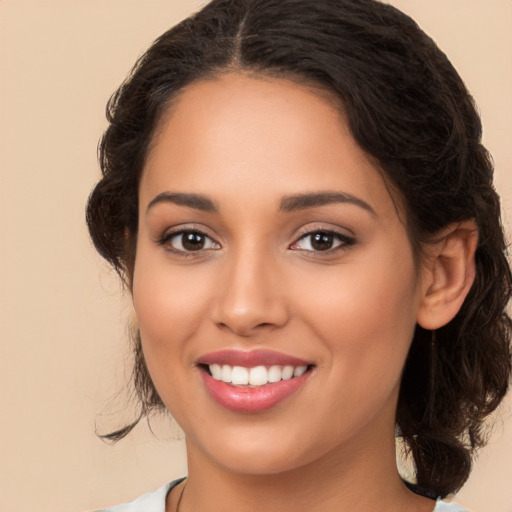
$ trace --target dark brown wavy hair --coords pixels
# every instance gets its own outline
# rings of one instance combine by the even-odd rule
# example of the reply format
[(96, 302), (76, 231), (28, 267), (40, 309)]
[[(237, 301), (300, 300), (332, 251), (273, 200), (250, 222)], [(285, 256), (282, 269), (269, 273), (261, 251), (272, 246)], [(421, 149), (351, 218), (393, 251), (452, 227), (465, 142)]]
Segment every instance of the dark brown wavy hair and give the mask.
[[(413, 248), (421, 255), (421, 246), (448, 224), (474, 218), (479, 230), (479, 243), (476, 253), (476, 279), (459, 313), (450, 323), (433, 333), (417, 328), (403, 373), (396, 420), (397, 429), (415, 463), (417, 492), (440, 497), (459, 489), (469, 476), (473, 452), (485, 443), (484, 419), (495, 410), (507, 391), (511, 368), (510, 340), (511, 322), (504, 309), (511, 295), (511, 276), (500, 218), (499, 199), (492, 185), (493, 168), (489, 154), (481, 142), (482, 126), (472, 98), (446, 56), (413, 20), (390, 5), (373, 0), (215, 0), (158, 38), (139, 60), (128, 77), (111, 98), (107, 107), (108, 127), (98, 147), (102, 178), (91, 193), (87, 207), (87, 222), (93, 242), (101, 255), (109, 261), (130, 288), (134, 265), (138, 219), (138, 187), (151, 139), (166, 108), (186, 85), (233, 71), (288, 78), (329, 91), (339, 99), (352, 133), (362, 149), (375, 160), (406, 203), (408, 229)], [(141, 418), (164, 407), (144, 363), (139, 334), (135, 333), (133, 381), (140, 406), (140, 416), (135, 422), (105, 437), (115, 440), (127, 434)]]

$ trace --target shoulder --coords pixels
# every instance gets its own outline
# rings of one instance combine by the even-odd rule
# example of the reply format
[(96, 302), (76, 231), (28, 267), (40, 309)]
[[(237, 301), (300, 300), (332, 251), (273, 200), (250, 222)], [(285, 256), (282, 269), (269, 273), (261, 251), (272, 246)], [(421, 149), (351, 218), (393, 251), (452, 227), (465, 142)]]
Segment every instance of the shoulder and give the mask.
[(182, 478), (166, 484), (157, 489), (156, 490), (142, 495), (132, 502), (120, 504), (109, 508), (100, 510), (95, 512), (165, 512), (165, 504), (167, 495), (171, 489), (180, 483), (184, 479)]
[(449, 503), (442, 501), (437, 501), (436, 506), (433, 512), (469, 512), (468, 510), (461, 507), (453, 503)]

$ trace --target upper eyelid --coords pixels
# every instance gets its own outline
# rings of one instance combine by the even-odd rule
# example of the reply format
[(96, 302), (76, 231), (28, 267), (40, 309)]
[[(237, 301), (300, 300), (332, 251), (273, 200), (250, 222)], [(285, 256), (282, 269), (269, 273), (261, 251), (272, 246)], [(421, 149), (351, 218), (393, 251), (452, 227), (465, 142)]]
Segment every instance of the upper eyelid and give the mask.
[(297, 240), (304, 236), (319, 232), (332, 233), (339, 236), (349, 238), (356, 238), (355, 233), (350, 229), (346, 227), (327, 225), (323, 223), (313, 223), (299, 229), (295, 234), (295, 240)]
[[(350, 240), (355, 242), (355, 236), (352, 231), (347, 228), (336, 228), (319, 223), (319, 224), (302, 228), (295, 233), (293, 240), (288, 246), (289, 247), (297, 243), (301, 239), (319, 232), (329, 233), (346, 240)], [(155, 241), (161, 245), (169, 241), (172, 237), (189, 232), (194, 232), (203, 235), (211, 240), (221, 246), (223, 245), (217, 237), (211, 235), (206, 228), (201, 227), (197, 227), (193, 225), (185, 225), (183, 226), (178, 226), (165, 230), (161, 236), (157, 237)]]
[(157, 237), (157, 241), (166, 240), (173, 237), (183, 233), (192, 232), (201, 234), (220, 244), (216, 237), (211, 235), (206, 228), (201, 227), (201, 228), (192, 225), (178, 226), (164, 230), (162, 234)]
[(296, 244), (298, 241), (303, 239), (309, 236), (311, 236), (317, 233), (322, 233), (331, 234), (341, 239), (346, 240), (355, 241), (355, 237), (353, 235), (349, 235), (341, 232), (330, 229), (316, 229), (309, 231), (305, 232), (298, 236), (292, 244)]
[[(327, 256), (328, 254), (332, 254), (341, 250), (346, 249), (355, 245), (357, 241), (355, 236), (350, 229), (350, 234), (342, 232), (341, 229), (322, 227), (318, 226), (316, 227), (309, 227), (298, 233), (295, 237), (293, 242), (288, 246), (290, 250), (304, 251), (309, 253)], [(322, 251), (296, 249), (292, 249), (293, 246), (299, 244), (299, 242), (317, 233), (324, 233), (333, 235), (340, 243), (339, 245), (328, 250)]]
[(318, 233), (333, 234), (331, 235), (337, 236), (344, 239), (351, 239), (355, 238), (351, 235), (350, 235), (333, 230), (321, 229), (314, 229), (316, 230), (308, 231), (298, 236), (297, 241), (308, 236)]
[[(177, 229), (165, 231), (162, 236), (156, 239), (155, 243), (160, 246), (165, 250), (178, 256), (187, 258), (198, 257), (206, 251), (216, 251), (222, 247), (220, 243), (213, 237), (209, 235), (202, 230), (195, 228), (177, 228)], [(186, 233), (192, 233), (190, 232), (200, 234), (214, 243), (212, 244), (218, 245), (218, 247), (208, 247), (195, 250), (186, 250), (173, 247), (171, 240), (175, 237), (181, 236)]]

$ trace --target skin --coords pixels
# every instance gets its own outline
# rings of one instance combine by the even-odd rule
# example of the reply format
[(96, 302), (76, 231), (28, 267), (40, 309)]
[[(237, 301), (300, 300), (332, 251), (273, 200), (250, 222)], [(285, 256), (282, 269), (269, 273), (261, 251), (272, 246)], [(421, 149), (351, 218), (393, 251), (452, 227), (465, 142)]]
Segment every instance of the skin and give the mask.
[[(472, 240), (464, 226), (450, 231), (463, 234), (452, 243), (438, 244), (424, 267), (417, 269), (398, 197), (393, 200), (380, 172), (355, 142), (340, 111), (326, 95), (285, 80), (229, 74), (188, 86), (172, 104), (155, 136), (140, 184), (139, 230), (132, 292), (147, 365), (161, 398), (186, 434), (189, 474), (180, 511), (259, 510), (264, 495), (266, 511), (431, 511), (435, 504), (408, 491), (399, 478), (395, 461), (395, 414), (401, 373), (417, 321), (439, 323), (435, 308), (443, 302), (440, 292), (456, 278), (439, 256), (448, 245), (462, 248), (467, 261), (472, 260), (468, 243), (457, 240)], [(305, 384), (291, 397), (269, 410), (254, 414), (233, 413), (217, 404), (206, 391), (195, 362), (207, 352), (226, 349), (251, 350), (265, 347), (313, 362), (315, 366)], [(284, 197), (327, 191), (349, 195), (357, 201), (336, 202), (290, 211), (279, 210)], [(169, 200), (154, 200), (166, 193), (200, 194), (214, 203), (215, 212)], [(195, 229), (206, 234), (204, 249), (185, 252), (180, 235), (169, 236), (170, 232)], [(336, 233), (331, 251), (312, 251), (310, 232), (327, 231)], [(179, 488), (168, 495), (167, 511), (176, 510)], [(471, 274), (460, 264), (455, 272), (470, 280)], [(469, 287), (460, 285), (461, 294)]]

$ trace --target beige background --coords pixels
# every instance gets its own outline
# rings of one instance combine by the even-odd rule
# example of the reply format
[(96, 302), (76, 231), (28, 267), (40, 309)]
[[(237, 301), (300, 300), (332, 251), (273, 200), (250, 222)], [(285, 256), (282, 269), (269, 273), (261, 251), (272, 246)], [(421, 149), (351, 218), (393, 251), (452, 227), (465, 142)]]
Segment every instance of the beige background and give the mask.
[[(129, 300), (121, 295), (118, 283), (91, 248), (83, 221), (84, 203), (98, 175), (95, 152), (97, 141), (105, 125), (103, 113), (105, 102), (143, 49), (159, 34), (201, 4), (199, 0), (0, 0), (0, 263), (0, 390), (1, 394), (0, 443), (0, 511), (78, 512), (130, 499), (186, 472), (182, 441), (174, 441), (177, 429), (165, 424), (154, 425), (161, 440), (154, 439), (144, 424), (132, 436), (111, 448), (95, 438), (94, 425), (113, 426), (116, 418), (130, 417), (122, 399), (105, 409), (127, 379), (123, 369), (128, 352), (124, 327), (130, 314)], [(494, 155), (509, 233), (512, 219), (512, 98), (512, 0), (396, 0), (391, 2), (409, 13), (436, 39), (460, 71), (477, 100), (484, 119), (486, 143)], [(490, 446), (482, 452), (473, 475), (456, 500), (477, 511), (512, 512), (512, 410), (510, 401), (503, 408)]]

